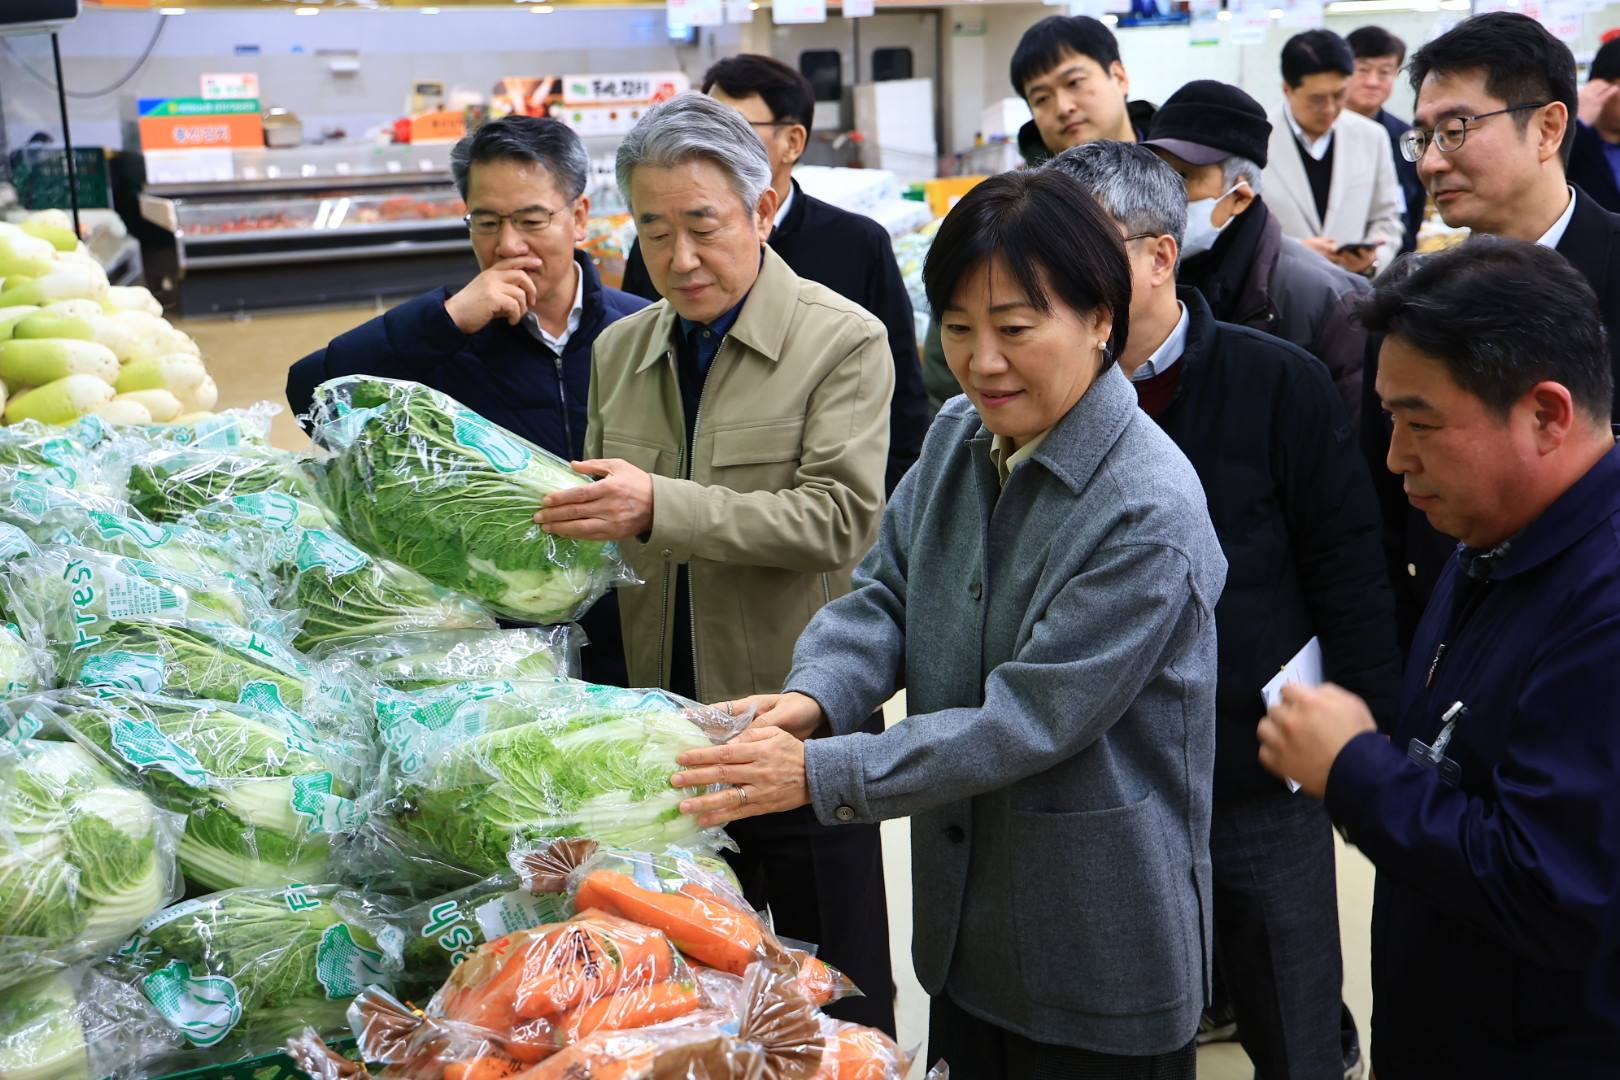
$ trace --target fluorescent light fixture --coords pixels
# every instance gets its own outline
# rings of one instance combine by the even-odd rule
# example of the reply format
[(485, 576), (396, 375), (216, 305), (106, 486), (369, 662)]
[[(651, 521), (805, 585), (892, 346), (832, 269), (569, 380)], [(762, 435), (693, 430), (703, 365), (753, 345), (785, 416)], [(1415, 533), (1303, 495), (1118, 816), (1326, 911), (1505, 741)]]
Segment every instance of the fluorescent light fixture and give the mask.
[(760, 10), (760, 4), (756, 2), (750, 2), (747, 9), (751, 12), (756, 12)]
[(1413, 0), (1337, 0), (1327, 4), (1325, 11), (1328, 15), (1344, 14), (1404, 12), (1421, 10), (1421, 6)]
[(315, 16), (321, 14), (321, 9), (316, 7), (299, 7), (294, 9), (294, 14), (298, 16)]
[(436, 15), (440, 13), (440, 9), (437, 7), (424, 7), (420, 9), (420, 13), (424, 15)]
[(550, 14), (555, 10), (550, 4), (539, 4), (534, 6), (530, 9), (533, 14)]
[(1223, 22), (1228, 22), (1232, 20), (1233, 16), (1232, 11), (1225, 9), (1221, 9), (1216, 15), (1217, 20)]
[(1275, 21), (1280, 21), (1284, 16), (1284, 11), (1280, 8), (1274, 8), (1269, 10), (1269, 18)]
[(164, 7), (159, 9), (159, 14), (167, 16), (176, 16), (185, 15), (188, 11), (183, 7)]

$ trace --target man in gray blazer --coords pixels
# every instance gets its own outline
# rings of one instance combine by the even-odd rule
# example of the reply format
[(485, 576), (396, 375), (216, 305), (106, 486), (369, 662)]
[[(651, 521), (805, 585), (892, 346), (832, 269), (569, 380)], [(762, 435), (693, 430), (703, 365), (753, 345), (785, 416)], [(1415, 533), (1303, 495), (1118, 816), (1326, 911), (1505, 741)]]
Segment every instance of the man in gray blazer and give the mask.
[(1348, 43), (1330, 31), (1314, 29), (1291, 38), (1282, 52), (1285, 103), (1271, 117), (1272, 131), (1265, 177), (1268, 204), (1287, 235), (1354, 273), (1378, 273), (1398, 255), (1405, 235), (1404, 206), (1388, 134), (1381, 125), (1344, 108), (1354, 62)]

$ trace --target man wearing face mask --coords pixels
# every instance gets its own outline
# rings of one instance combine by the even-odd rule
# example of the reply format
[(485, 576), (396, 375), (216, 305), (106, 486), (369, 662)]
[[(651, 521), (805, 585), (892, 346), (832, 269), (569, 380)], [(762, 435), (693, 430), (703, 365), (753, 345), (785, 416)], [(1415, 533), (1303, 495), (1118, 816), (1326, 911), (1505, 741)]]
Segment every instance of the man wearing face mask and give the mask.
[(1147, 143), (1183, 178), (1189, 202), (1179, 281), (1202, 292), (1215, 319), (1264, 331), (1306, 349), (1326, 365), (1353, 424), (1360, 422), (1362, 373), (1367, 349), (1367, 334), (1350, 318), (1354, 301), (1370, 288), (1365, 280), (1315, 255), (1296, 240), (1287, 237), (1259, 194), (1272, 130), (1264, 109), (1240, 88), (1210, 80), (1188, 82), (1165, 102), (1154, 118)]

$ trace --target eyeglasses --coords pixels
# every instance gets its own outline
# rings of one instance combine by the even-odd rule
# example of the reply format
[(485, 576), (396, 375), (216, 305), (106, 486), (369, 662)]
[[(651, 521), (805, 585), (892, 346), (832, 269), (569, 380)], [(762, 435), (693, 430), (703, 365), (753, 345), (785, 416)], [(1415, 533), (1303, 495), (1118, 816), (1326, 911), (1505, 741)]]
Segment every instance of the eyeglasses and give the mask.
[(1464, 143), (1471, 125), (1490, 117), (1545, 107), (1547, 102), (1521, 104), (1469, 117), (1455, 117), (1447, 119), (1438, 124), (1431, 135), (1420, 128), (1412, 127), (1401, 136), (1400, 143), (1403, 157), (1410, 162), (1417, 163), (1422, 159), (1431, 140), (1441, 153), (1456, 152)]
[(764, 121), (751, 121), (745, 121), (752, 126), (758, 128), (769, 128), (799, 126), (804, 126), (801, 122), (796, 120)]
[(1124, 239), (1124, 243), (1129, 243), (1141, 239), (1154, 239), (1163, 234), (1153, 233), (1140, 233), (1127, 236)]
[(500, 233), (503, 222), (510, 220), (517, 231), (528, 234), (545, 231), (562, 210), (550, 210), (543, 208), (529, 208), (507, 215), (490, 212), (477, 212), (466, 215), (463, 220), (472, 236), (493, 237)]

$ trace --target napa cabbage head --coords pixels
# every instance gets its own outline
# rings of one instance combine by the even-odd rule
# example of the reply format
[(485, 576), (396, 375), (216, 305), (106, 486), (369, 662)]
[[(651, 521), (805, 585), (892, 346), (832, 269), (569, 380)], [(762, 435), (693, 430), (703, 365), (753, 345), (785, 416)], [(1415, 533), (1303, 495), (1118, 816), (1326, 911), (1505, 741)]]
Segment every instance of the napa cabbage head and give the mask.
[(553, 455), (478, 416), (446, 396), (419, 384), (353, 375), (318, 386), (313, 412), (316, 441), (334, 453), (323, 476), (322, 490), (347, 535), (366, 548), (400, 562), (438, 584), (469, 595), (510, 618), (536, 622), (563, 622), (580, 614), (609, 586), (628, 577), (614, 545), (551, 536), (534, 523), (533, 516), (547, 494), (590, 482)]
[(326, 879), (333, 836), (358, 824), (360, 814), (342, 770), (331, 766), (324, 755), (331, 751), (312, 723), (285, 711), (278, 714), (111, 690), (96, 693), (64, 692), (55, 696), (58, 726), (145, 787), (159, 805), (186, 816), (178, 851), (185, 878), (199, 889), (212, 890), (243, 886), (272, 887)]
[(0, 785), (0, 938), (9, 962), (0, 972), (0, 987), (37, 971), (98, 953), (115, 944), (171, 898), (179, 877), (173, 872), (172, 821), (139, 791), (124, 785), (78, 743), (24, 740), (7, 753)]
[[(148, 921), (114, 961), (114, 969), (139, 982), (154, 1005), (196, 1046), (214, 1048), (228, 1059), (275, 1049), (307, 1026), (328, 1037), (346, 1032), (346, 1008), (356, 993), (370, 985), (390, 989), (401, 970), (402, 932), (385, 921), (378, 899), (329, 885), (278, 889), (234, 889), (176, 905)], [(206, 1025), (196, 1024), (185, 996), (175, 991), (197, 986), (233, 1008)]]
[(547, 838), (582, 836), (625, 847), (658, 847), (690, 840), (699, 832), (694, 819), (679, 812), (679, 803), (696, 792), (669, 786), (679, 753), (709, 745), (709, 738), (678, 710), (648, 710), (627, 712), (583, 712), (563, 720), (540, 720), (487, 732), (445, 748), (400, 789), (395, 811), (395, 824), (417, 845), (451, 866), (487, 876), (505, 868), (510, 851)]

